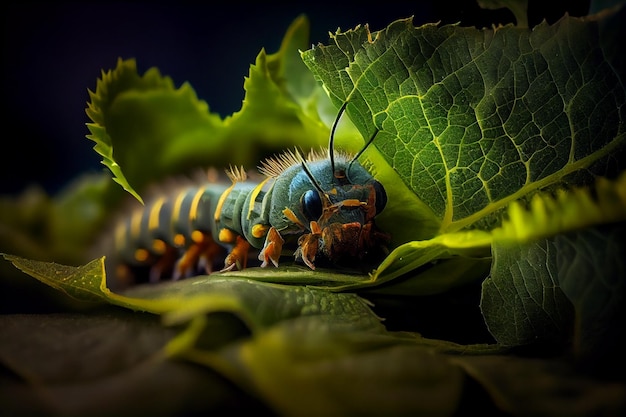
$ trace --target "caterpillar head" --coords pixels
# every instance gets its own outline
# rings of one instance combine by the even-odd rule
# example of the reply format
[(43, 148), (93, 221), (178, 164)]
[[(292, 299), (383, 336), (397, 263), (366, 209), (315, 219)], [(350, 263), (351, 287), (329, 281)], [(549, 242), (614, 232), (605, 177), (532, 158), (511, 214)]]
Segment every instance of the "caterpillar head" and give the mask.
[[(386, 193), (382, 185), (377, 181), (359, 164), (353, 164), (339, 160), (334, 166), (334, 171), (329, 170), (330, 161), (324, 161), (319, 164), (319, 172), (314, 172), (315, 165), (310, 168), (314, 179), (321, 178), (315, 187), (304, 192), (300, 200), (301, 211), (309, 222), (310, 233), (301, 236), (295, 258), (301, 258), (309, 267), (313, 268), (313, 262), (318, 254), (323, 254), (325, 258), (335, 263), (351, 260), (362, 260), (372, 254), (372, 251), (380, 251), (390, 238), (375, 227), (374, 219), (385, 207), (387, 200)], [(327, 174), (332, 172), (332, 178)]]
[(276, 174), (278, 189), (287, 191), (286, 195), (279, 194), (271, 201), (278, 203), (275, 207), (285, 207), (280, 214), (273, 212), (270, 216), (272, 226), (283, 233), (301, 233), (295, 255), (314, 270), (313, 262), (318, 254), (322, 254), (334, 263), (347, 258), (360, 260), (368, 256), (371, 250), (384, 247), (390, 239), (388, 235), (377, 230), (374, 224), (374, 219), (385, 207), (387, 200), (386, 193), (382, 185), (371, 176), (356, 160), (372, 142), (380, 130), (376, 129), (370, 139), (356, 156), (351, 159), (334, 151), (334, 136), (339, 120), (346, 109), (349, 101), (347, 99), (342, 105), (331, 128), (327, 158), (320, 153), (313, 152), (306, 161), (297, 153), (287, 153), (267, 165), (265, 170), (267, 175)]
[[(285, 236), (299, 236), (295, 256), (314, 270), (313, 262), (319, 254), (333, 263), (345, 263), (349, 264), (367, 257), (374, 251), (379, 252), (390, 238), (375, 227), (374, 219), (385, 207), (387, 199), (383, 186), (362, 166), (346, 155), (339, 154), (337, 159), (333, 162), (321, 153), (312, 153), (305, 162), (301, 158), (296, 161), (297, 155), (291, 153), (293, 163), (281, 171), (280, 175), (276, 175), (276, 182), (273, 188), (272, 205), (275, 209), (270, 215), (271, 223)], [(282, 156), (283, 163), (289, 158)]]

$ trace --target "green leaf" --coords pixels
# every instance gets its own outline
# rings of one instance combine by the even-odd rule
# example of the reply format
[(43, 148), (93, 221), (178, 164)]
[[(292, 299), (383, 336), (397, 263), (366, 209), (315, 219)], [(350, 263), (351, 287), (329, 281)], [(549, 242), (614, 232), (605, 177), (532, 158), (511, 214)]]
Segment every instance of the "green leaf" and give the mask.
[[(181, 358), (213, 368), (247, 391), (251, 390), (279, 412), (298, 413), (310, 409), (334, 413), (338, 412), (351, 414), (370, 407), (380, 411), (419, 412), (435, 409), (447, 414), (458, 406), (463, 386), (462, 373), (444, 357), (434, 354), (433, 350), (465, 354), (498, 351), (499, 347), (479, 346), (462, 346), (447, 342), (430, 340), (408, 333), (389, 333), (364, 299), (352, 293), (341, 294), (317, 290), (301, 286), (289, 286), (263, 283), (229, 276), (198, 277), (182, 281), (134, 287), (122, 294), (111, 293), (104, 285), (103, 259), (94, 260), (90, 265), (78, 268), (25, 260), (4, 254), (10, 261), (37, 278), (83, 300), (101, 300), (135, 310), (142, 310), (162, 314), (164, 324), (179, 326), (189, 322), (188, 328), (166, 343), (157, 358), (170, 357)], [(242, 335), (231, 328), (221, 328), (233, 323), (216, 314), (229, 312), (240, 318), (252, 332), (251, 337), (240, 339)], [(157, 363), (145, 370), (150, 374), (158, 370)], [(360, 385), (346, 384), (359, 375)], [(90, 397), (97, 395), (85, 388)], [(86, 280), (80, 275), (89, 275), (91, 279)], [(135, 389), (131, 382), (128, 389)]]
[(502, 245), (496, 242), (493, 247), (493, 261), (490, 278), (483, 282), (481, 309), (490, 332), (501, 345), (516, 346), (540, 341), (558, 343), (570, 339), (574, 313), (571, 303), (559, 288), (558, 273), (556, 264), (557, 250), (551, 241), (545, 241), (519, 245)]
[[(269, 415), (268, 411), (260, 401), (244, 394), (235, 386), (225, 383), (222, 376), (208, 370), (180, 361), (171, 361), (163, 353), (163, 348), (179, 330), (162, 326), (159, 317), (116, 309), (85, 313), (0, 315), (0, 327), (2, 334), (0, 341), (0, 365), (2, 369), (0, 398), (4, 415), (102, 415), (171, 416), (212, 412), (248, 410)], [(221, 317), (213, 317), (209, 327), (214, 333), (213, 338), (224, 342), (237, 337), (233, 323)]]
[[(105, 230), (109, 230), (105, 227), (123, 197), (127, 199), (128, 195), (121, 187), (111, 181), (110, 175), (104, 172), (78, 176), (55, 195), (51, 196), (37, 186), (31, 186), (15, 196), (0, 196), (0, 253), (10, 253), (24, 258), (55, 262), (66, 265), (83, 265), (96, 256), (100, 256), (101, 252), (94, 250), (94, 240)], [(42, 286), (6, 261), (0, 259), (0, 291), (2, 298), (0, 305), (7, 311), (22, 311), (30, 305), (36, 305), (38, 311), (48, 311), (52, 308), (68, 308), (69, 304), (78, 307), (82, 304), (49, 287)]]
[(421, 346), (397, 345), (397, 340), (364, 330), (357, 322), (344, 323), (333, 316), (323, 320), (316, 317), (285, 322), (251, 340), (224, 350), (221, 354), (241, 385), (247, 386), (264, 398), (282, 415), (434, 415), (450, 415), (457, 409), (463, 387), (463, 376), (459, 369), (448, 362), (447, 358)]
[[(465, 258), (470, 262), (490, 257), (490, 247), (492, 239), (489, 233), (477, 230), (445, 234), (426, 240), (409, 242), (394, 249), (378, 267), (370, 274), (368, 279), (362, 279), (336, 288), (342, 290), (353, 289), (381, 285), (397, 278), (431, 262), (455, 258)], [(430, 277), (420, 276), (413, 282), (411, 295), (425, 295), (438, 293), (477, 278), (474, 274), (464, 274), (465, 268), (461, 267), (456, 273), (443, 277), (437, 273)]]
[(146, 285), (133, 287), (121, 293), (112, 292), (107, 286), (106, 276), (104, 268), (104, 258), (96, 259), (83, 266), (75, 267), (54, 263), (29, 260), (13, 255), (1, 254), (22, 271), (78, 300), (88, 302), (105, 302), (135, 310), (167, 315), (167, 323), (184, 323), (197, 316), (216, 311), (228, 311), (238, 316), (253, 330), (265, 327), (278, 321), (297, 316), (322, 314), (332, 316), (346, 314), (358, 318), (362, 322), (379, 320), (371, 311), (366, 301), (355, 294), (332, 293), (305, 287), (265, 283), (223, 274), (219, 276), (200, 276), (180, 281), (167, 282), (157, 285)]
[(39, 186), (33, 186), (26, 189), (18, 196), (0, 196), (0, 252), (9, 252), (33, 259), (50, 260), (72, 264), (85, 263), (84, 251), (90, 244), (110, 211), (119, 200), (119, 194), (111, 184), (108, 175), (80, 175), (55, 196), (49, 196)]
[(285, 34), (278, 52), (268, 56), (267, 65), (274, 83), (279, 86), (283, 93), (292, 97), (302, 108), (306, 108), (306, 104), (315, 94), (317, 90), (317, 84), (313, 76), (300, 58), (299, 51), (308, 46), (309, 42), (310, 28), (310, 24), (306, 16), (300, 15), (291, 23)]
[(53, 287), (78, 300), (88, 302), (101, 302), (105, 300), (107, 290), (104, 284), (103, 278), (104, 272), (104, 265), (102, 261), (97, 259), (83, 266), (79, 267), (68, 266), (55, 263), (31, 260), (8, 254), (1, 254), (4, 258), (12, 263), (19, 269), (44, 283)]
[(317, 118), (311, 118), (311, 112), (305, 113), (296, 100), (304, 100), (306, 94), (316, 96), (315, 80), (302, 64), (297, 65), (298, 49), (306, 48), (309, 28), (307, 19), (301, 16), (292, 23), (278, 53), (269, 56), (262, 49), (243, 84), (246, 92), (241, 110), (224, 119), (210, 112), (207, 102), (198, 99), (192, 87), (186, 82), (176, 89), (171, 78), (162, 76), (155, 67), (140, 76), (134, 60), (119, 60), (115, 69), (103, 73), (95, 92), (91, 92), (87, 112), (93, 123), (88, 124), (91, 134), (87, 137), (97, 143), (94, 149), (103, 157), (103, 163), (113, 172), (115, 181), (141, 201), (140, 194), (148, 184), (173, 175), (188, 174), (190, 170), (208, 166), (223, 167), (230, 165), (252, 166), (265, 156), (294, 145), (307, 149), (325, 143), (328, 136), (328, 127)]
[[(609, 37), (607, 28), (617, 29), (615, 23), (624, 13), (618, 9), (585, 18), (564, 17), (551, 26), (545, 22), (530, 30), (510, 25), (489, 29), (431, 24), (415, 28), (411, 19), (397, 20), (381, 31), (370, 33), (366, 25), (332, 35), (328, 45), (318, 45), (302, 53), (303, 60), (321, 82), (337, 107), (348, 100), (347, 114), (365, 138), (380, 129), (373, 146), (362, 157), (391, 195), (411, 193), (415, 200), (404, 198), (401, 205), (389, 205), (377, 220), (394, 238), (394, 248), (368, 280), (343, 289), (384, 284), (402, 276), (404, 288), (414, 294), (433, 294), (484, 276), (467, 274), (470, 265), (493, 256), (492, 277), (485, 283), (483, 307), (492, 331), (501, 343), (525, 343), (545, 337), (565, 338), (570, 321), (567, 298), (558, 290), (550, 269), (527, 263), (526, 254), (541, 258), (545, 238), (591, 226), (624, 220), (624, 202), (619, 196), (623, 178), (608, 195), (602, 192), (602, 183), (596, 187), (602, 201), (592, 204), (588, 188), (551, 197), (549, 190), (568, 184), (591, 185), (592, 174), (614, 177), (624, 170), (626, 100), (621, 62), (615, 53), (616, 37)], [(434, 277), (450, 270), (447, 264), (452, 259), (460, 269), (438, 281)], [(521, 209), (529, 199), (531, 208), (527, 213)], [(503, 212), (510, 216), (500, 229)], [(517, 313), (534, 321), (518, 320)]]
[[(511, 26), (489, 29), (429, 24), (415, 28), (410, 19), (396, 21), (382, 31), (370, 33), (366, 26), (333, 35), (329, 45), (319, 45), (302, 53), (304, 61), (323, 84), (337, 106), (348, 100), (347, 113), (364, 136), (368, 138), (375, 129), (380, 129), (375, 145), (411, 191), (433, 211), (439, 220), (439, 233), (452, 232), (484, 221), (511, 202), (540, 189), (564, 181), (582, 181), (588, 168), (604, 174), (612, 153), (624, 148), (626, 141), (624, 118), (626, 98), (621, 77), (605, 59), (599, 37), (599, 23), (609, 19), (577, 18), (566, 16), (553, 25), (542, 23), (531, 31)], [(415, 224), (421, 223), (421, 213), (416, 214)], [(391, 190), (395, 184), (382, 184)]]
[[(102, 78), (98, 80), (95, 92), (89, 91), (90, 99), (86, 112), (93, 122), (87, 125), (91, 133), (87, 137), (97, 143), (94, 148), (103, 158), (103, 164), (107, 166), (114, 175), (114, 180), (141, 201), (140, 197), (129, 184), (118, 161), (126, 166), (122, 144), (129, 142), (120, 135), (127, 135), (132, 131), (136, 134), (152, 135), (160, 129), (149, 129), (150, 122), (154, 123), (153, 127), (164, 128), (163, 124), (159, 123), (158, 117), (171, 111), (179, 115), (192, 111), (198, 115), (207, 111), (206, 103), (197, 102), (190, 86), (186, 85), (176, 92), (172, 80), (168, 77), (162, 77), (156, 68), (151, 69), (142, 77), (138, 76), (135, 60), (124, 61), (120, 58), (114, 71), (102, 72)], [(143, 96), (149, 96), (154, 103), (149, 109), (147, 113), (132, 107), (132, 102)], [(163, 140), (163, 135), (154, 137), (155, 143)], [(116, 156), (113, 155), (114, 147), (113, 139), (119, 137), (115, 147)], [(124, 169), (132, 173), (132, 166)]]
[(266, 400), (279, 414), (294, 415), (360, 415), (365, 411), (375, 414), (432, 414), (433, 410), (446, 415), (459, 407), (463, 380), (457, 369), (445, 355), (436, 353), (472, 355), (502, 352), (499, 347), (491, 345), (459, 345), (449, 342), (426, 339), (417, 334), (387, 332), (377, 319), (353, 309), (321, 310), (315, 315), (302, 315), (277, 322), (245, 339), (217, 350), (207, 349), (196, 343), (198, 331), (190, 331), (183, 348), (176, 351), (180, 357), (218, 370), (247, 391)]
[[(617, 237), (626, 219), (626, 172), (614, 181), (599, 178), (594, 189), (580, 188), (556, 191), (554, 196), (539, 193), (531, 199), (526, 209), (519, 203), (509, 205), (508, 214), (501, 227), (493, 231), (491, 276), (483, 282), (481, 309), (490, 331), (499, 343), (513, 346), (538, 342), (558, 343), (570, 339), (573, 333), (581, 350), (590, 349), (589, 332), (597, 336), (614, 328), (622, 294), (620, 290), (625, 284), (624, 261), (620, 254), (623, 248)], [(585, 245), (585, 236), (599, 241), (594, 245)], [(573, 262), (581, 262), (581, 258), (585, 260), (577, 269), (570, 269)], [(603, 306), (602, 312), (589, 307), (596, 303)], [(567, 295), (560, 288), (564, 283), (568, 289)], [(603, 233), (598, 236), (598, 230), (592, 227), (602, 227)], [(578, 328), (573, 330), (574, 314)], [(600, 259), (615, 259), (611, 263)], [(624, 323), (619, 323), (616, 328), (621, 328)], [(582, 288), (587, 290), (583, 297)]]
[(575, 230), (584, 229), (591, 226), (621, 222), (626, 221), (626, 172), (623, 172), (619, 177), (612, 181), (602, 177), (598, 178), (593, 188), (581, 187), (556, 189), (553, 193), (540, 193), (533, 195), (526, 208), (523, 202), (515, 202), (510, 205), (501, 226), (492, 231), (494, 239), (503, 242), (531, 242), (545, 237), (549, 237)]

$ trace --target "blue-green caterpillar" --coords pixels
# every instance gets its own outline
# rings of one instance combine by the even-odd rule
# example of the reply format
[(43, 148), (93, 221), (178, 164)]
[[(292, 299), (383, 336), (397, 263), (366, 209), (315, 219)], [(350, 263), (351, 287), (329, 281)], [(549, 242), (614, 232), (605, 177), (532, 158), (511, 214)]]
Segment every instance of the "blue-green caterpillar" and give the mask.
[(278, 266), (280, 257), (288, 253), (314, 270), (316, 259), (323, 259), (331, 264), (357, 265), (370, 256), (382, 253), (390, 237), (376, 228), (373, 220), (385, 207), (387, 199), (384, 187), (355, 159), (343, 154), (333, 154), (333, 138), (335, 121), (328, 152), (312, 151), (306, 159), (297, 152), (289, 151), (265, 161), (259, 168), (263, 179), (251, 180), (243, 168), (232, 168), (226, 172), (231, 184), (213, 181), (185, 188), (170, 196), (159, 197), (118, 224), (115, 230), (113, 258), (117, 277), (123, 285), (144, 280), (155, 282), (165, 279), (177, 279), (198, 274), (247, 268), (250, 252), (256, 252), (261, 268), (272, 264)]

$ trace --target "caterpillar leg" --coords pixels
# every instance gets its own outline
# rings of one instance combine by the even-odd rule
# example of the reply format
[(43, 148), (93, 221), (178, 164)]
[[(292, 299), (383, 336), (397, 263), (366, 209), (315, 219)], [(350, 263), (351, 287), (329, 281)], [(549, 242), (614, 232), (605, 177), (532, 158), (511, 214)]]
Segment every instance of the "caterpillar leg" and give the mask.
[(220, 242), (230, 244), (234, 244), (233, 248), (224, 260), (224, 267), (220, 272), (230, 271), (236, 268), (239, 270), (245, 269), (247, 265), (247, 259), (251, 246), (249, 242), (241, 236), (231, 230), (225, 228), (220, 230), (219, 237)]
[(270, 261), (274, 266), (278, 267), (278, 261), (280, 257), (284, 240), (276, 228), (272, 226), (268, 231), (264, 245), (260, 253), (259, 254), (258, 259), (262, 261), (261, 267), (265, 267), (269, 265)]
[(310, 224), (311, 233), (303, 234), (298, 240), (298, 247), (295, 252), (296, 259), (301, 260), (312, 269), (316, 269), (314, 263), (317, 254), (321, 254), (333, 263), (344, 258), (361, 260), (372, 255), (377, 256), (382, 244), (387, 243), (390, 239), (389, 235), (376, 231), (371, 223), (363, 224), (358, 222), (344, 223), (332, 223), (322, 228), (313, 220)]
[(250, 243), (242, 237), (238, 235), (236, 239), (235, 245), (224, 261), (224, 267), (220, 272), (224, 272), (232, 270), (236, 268), (238, 270), (242, 270), (246, 268), (248, 255), (251, 247)]
[(177, 259), (178, 254), (176, 249), (168, 246), (163, 251), (161, 256), (150, 269), (149, 274), (149, 282), (154, 283), (159, 282), (164, 275), (169, 271), (174, 272), (172, 269), (172, 265), (176, 265)]
[(213, 273), (213, 261), (224, 252), (224, 248), (215, 242), (210, 233), (206, 233), (198, 231), (193, 231), (192, 236), (193, 242), (185, 252), (183, 256), (177, 261), (173, 272), (173, 280), (175, 280), (192, 275), (197, 265), (201, 266), (207, 274)]
[(322, 236), (322, 231), (317, 222), (311, 220), (310, 225), (311, 233), (303, 234), (298, 240), (298, 247), (294, 254), (296, 259), (300, 259), (313, 270), (315, 269), (314, 262), (319, 247), (319, 243)]

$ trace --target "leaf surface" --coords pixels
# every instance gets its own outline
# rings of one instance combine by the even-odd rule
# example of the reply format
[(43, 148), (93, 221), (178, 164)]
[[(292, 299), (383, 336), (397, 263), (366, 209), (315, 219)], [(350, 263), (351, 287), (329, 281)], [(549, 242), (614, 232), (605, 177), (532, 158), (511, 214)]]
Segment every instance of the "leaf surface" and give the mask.
[[(173, 416), (188, 413), (252, 410), (263, 415), (270, 415), (261, 402), (244, 394), (237, 388), (225, 383), (221, 376), (209, 370), (179, 361), (171, 361), (163, 353), (163, 348), (177, 333), (177, 329), (164, 327), (156, 316), (117, 309), (104, 309), (95, 314), (78, 313), (6, 315), (0, 316), (0, 363), (2, 369), (0, 397), (3, 413), (13, 415), (123, 415), (127, 414)], [(216, 340), (221, 338), (222, 344), (237, 337), (233, 323), (222, 319), (211, 321)]]
[(161, 75), (157, 68), (152, 68), (139, 76), (135, 60), (119, 60), (115, 69), (103, 73), (97, 84), (95, 92), (91, 92), (87, 112), (92, 121), (88, 126), (91, 133), (88, 137), (96, 143), (95, 149), (103, 158), (103, 162), (113, 173), (115, 181), (141, 201), (140, 194), (148, 184), (172, 175), (189, 174), (189, 170), (207, 166), (226, 167), (230, 164), (251, 167), (270, 154), (294, 145), (307, 149), (325, 143), (328, 135), (328, 126), (306, 114), (296, 101), (315, 94), (315, 82), (298, 59), (297, 50), (305, 47), (309, 29), (308, 20), (302, 16), (292, 23), (278, 52), (270, 56), (262, 49), (244, 82), (245, 96), (241, 110), (224, 119), (211, 112), (206, 101), (198, 99), (192, 87), (187, 82), (176, 88), (171, 78)]
[[(609, 329), (621, 329), (624, 321), (617, 319), (625, 283), (624, 264), (621, 254), (623, 245), (618, 238), (626, 220), (626, 174), (613, 181), (601, 178), (597, 181), (593, 196), (589, 189), (581, 188), (557, 191), (554, 196), (536, 194), (525, 209), (521, 204), (512, 204), (501, 227), (493, 231), (492, 264), (490, 277), (484, 281), (481, 308), (489, 329), (499, 343), (506, 345), (520, 345), (538, 342), (561, 342), (575, 337), (582, 346), (591, 344), (589, 332), (597, 331), (601, 334)], [(562, 285), (566, 286), (568, 292), (563, 292)], [(597, 304), (603, 308), (590, 307)], [(574, 321), (579, 327), (574, 330)]]
[(439, 232), (453, 231), (472, 225), (516, 199), (552, 184), (558, 184), (571, 174), (595, 166), (598, 171), (607, 171), (598, 161), (605, 161), (626, 142), (624, 127), (624, 88), (619, 74), (605, 58), (597, 20), (565, 17), (553, 25), (543, 23), (531, 30), (511, 26), (489, 29), (429, 24), (415, 28), (410, 19), (396, 21), (382, 31), (370, 33), (366, 26), (332, 35), (329, 45), (319, 45), (303, 53), (304, 61), (329, 92), (336, 105), (349, 101), (347, 112), (365, 138), (376, 129), (381, 129), (375, 144), (389, 166), (399, 173), (406, 186), (435, 213), (440, 223)]

